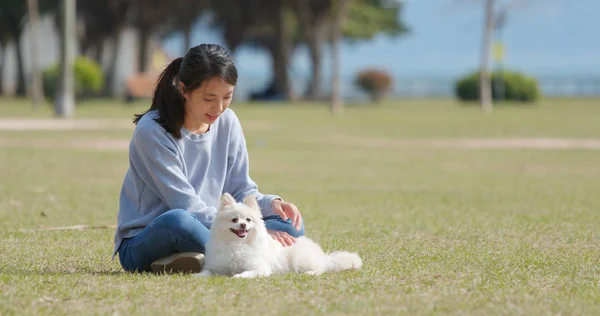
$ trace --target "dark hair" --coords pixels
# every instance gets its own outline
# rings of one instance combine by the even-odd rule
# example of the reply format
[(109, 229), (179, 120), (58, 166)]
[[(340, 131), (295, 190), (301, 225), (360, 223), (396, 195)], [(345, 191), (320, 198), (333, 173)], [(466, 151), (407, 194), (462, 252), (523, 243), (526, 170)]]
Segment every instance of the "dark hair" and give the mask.
[(179, 82), (183, 83), (186, 91), (192, 91), (201, 86), (205, 81), (215, 77), (219, 77), (231, 85), (236, 85), (238, 76), (236, 67), (232, 58), (224, 47), (214, 44), (201, 44), (190, 49), (184, 57), (180, 57), (172, 61), (163, 71), (160, 75), (154, 93), (150, 109), (143, 113), (135, 115), (134, 124), (138, 123), (142, 116), (153, 110), (158, 110), (159, 117), (155, 119), (164, 129), (178, 139), (182, 136), (180, 130), (184, 122), (185, 114), (185, 99), (179, 88)]

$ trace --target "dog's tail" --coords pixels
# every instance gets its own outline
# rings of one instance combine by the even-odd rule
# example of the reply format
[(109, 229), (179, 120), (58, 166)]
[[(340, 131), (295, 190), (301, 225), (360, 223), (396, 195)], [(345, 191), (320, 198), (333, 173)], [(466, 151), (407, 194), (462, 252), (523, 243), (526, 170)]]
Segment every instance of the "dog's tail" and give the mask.
[(351, 269), (360, 269), (363, 264), (362, 260), (357, 253), (353, 253), (341, 251), (338, 251), (327, 254), (326, 259), (326, 271), (339, 271)]

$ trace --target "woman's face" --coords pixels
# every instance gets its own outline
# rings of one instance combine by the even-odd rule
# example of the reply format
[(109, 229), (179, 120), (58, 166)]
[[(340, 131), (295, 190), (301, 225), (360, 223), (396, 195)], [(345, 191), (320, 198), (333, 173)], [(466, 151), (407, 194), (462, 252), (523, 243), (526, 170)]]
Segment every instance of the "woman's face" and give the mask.
[(234, 86), (217, 77), (205, 81), (201, 86), (194, 90), (182, 93), (186, 100), (186, 120), (190, 119), (191, 121), (204, 123), (209, 125), (215, 122), (218, 117), (229, 107), (233, 96)]

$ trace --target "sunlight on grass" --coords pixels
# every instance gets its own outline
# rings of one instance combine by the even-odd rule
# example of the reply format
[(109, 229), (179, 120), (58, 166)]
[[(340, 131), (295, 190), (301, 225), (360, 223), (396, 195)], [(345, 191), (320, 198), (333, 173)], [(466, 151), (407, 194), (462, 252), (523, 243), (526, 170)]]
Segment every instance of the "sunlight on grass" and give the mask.
[[(24, 232), (20, 230), (79, 224), (112, 225), (116, 220), (120, 186), (128, 164), (126, 148), (110, 151), (71, 144), (76, 140), (92, 142), (101, 138), (127, 141), (132, 130), (125, 130), (0, 132), (0, 245), (0, 315), (25, 314), (159, 314), (169, 313), (310, 315), (315, 314), (407, 314), (596, 314), (600, 312), (600, 212), (600, 150), (565, 149), (469, 149), (387, 145), (386, 140), (423, 138), (537, 136), (598, 138), (600, 109), (585, 100), (571, 103), (553, 103), (525, 109), (505, 108), (488, 117), (474, 109), (456, 107), (452, 104), (410, 103), (386, 104), (382, 108), (352, 107), (340, 118), (329, 117), (326, 107), (277, 107), (242, 105), (235, 110), (245, 125), (252, 165), (251, 173), (263, 192), (276, 193), (297, 204), (304, 215), (307, 234), (322, 244), (324, 249), (358, 251), (366, 263), (363, 270), (314, 277), (290, 275), (254, 280), (242, 280), (219, 277), (206, 280), (184, 275), (159, 276), (126, 274), (121, 271), (118, 260), (110, 261), (113, 233), (111, 229)], [(126, 108), (116, 105), (101, 115), (99, 104), (90, 105), (81, 115), (130, 119), (131, 113), (144, 107)], [(0, 102), (0, 117), (33, 116), (27, 111), (9, 109)], [(382, 145), (330, 141), (357, 138), (376, 140)], [(1, 145), (7, 139), (22, 141), (30, 145)]]

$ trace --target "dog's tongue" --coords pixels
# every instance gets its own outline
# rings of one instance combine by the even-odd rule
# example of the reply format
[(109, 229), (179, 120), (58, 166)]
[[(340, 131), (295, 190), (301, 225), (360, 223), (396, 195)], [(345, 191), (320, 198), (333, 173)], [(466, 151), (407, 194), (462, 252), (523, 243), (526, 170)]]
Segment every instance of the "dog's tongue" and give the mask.
[(246, 236), (246, 231), (244, 230), (236, 230), (236, 234), (238, 237), (242, 237)]

